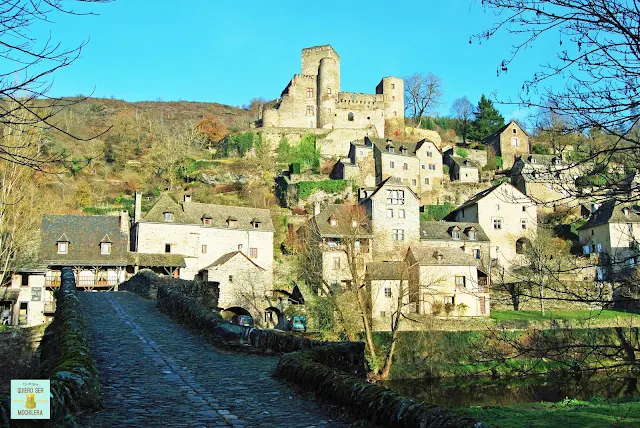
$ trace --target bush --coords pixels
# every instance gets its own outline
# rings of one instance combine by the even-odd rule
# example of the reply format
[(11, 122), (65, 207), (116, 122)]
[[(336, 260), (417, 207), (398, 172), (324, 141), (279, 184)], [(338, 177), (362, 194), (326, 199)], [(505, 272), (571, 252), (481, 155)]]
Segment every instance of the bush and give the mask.
[(445, 174), (449, 174), (450, 170), (448, 165), (443, 165), (443, 173)]
[(425, 211), (421, 215), (421, 220), (428, 221), (440, 221), (454, 209), (454, 205), (446, 201), (443, 205), (424, 205)]
[(448, 317), (455, 309), (455, 305), (452, 303), (445, 303), (444, 306), (444, 311), (447, 316)]
[(296, 183), (298, 193), (297, 194), (299, 200), (303, 200), (307, 198), (312, 194), (314, 190), (318, 189), (323, 191), (327, 193), (339, 193), (343, 191), (348, 186), (348, 182), (345, 180), (326, 180), (322, 181), (305, 181)]
[(503, 167), (503, 160), (501, 156), (496, 156), (495, 159), (495, 165), (496, 169), (502, 169)]
[(431, 310), (433, 315), (435, 316), (439, 316), (442, 312), (444, 308), (444, 304), (443, 303), (439, 301), (436, 301), (431, 304)]
[(465, 303), (461, 303), (456, 306), (456, 311), (459, 316), (465, 316), (468, 311), (469, 307)]
[(550, 153), (550, 148), (541, 144), (533, 144), (532, 147), (532, 153), (536, 154), (549, 155)]
[(311, 134), (305, 134), (299, 142), (295, 145), (289, 144), (287, 138), (283, 136), (280, 141), (278, 148), (278, 161), (288, 164), (291, 163), (299, 163), (301, 170), (314, 169), (319, 170), (320, 164), (320, 152), (316, 148), (316, 136)]
[(456, 155), (464, 159), (468, 158), (469, 154), (467, 150), (463, 148), (456, 148), (455, 151)]
[(221, 142), (219, 146), (221, 156), (227, 157), (236, 155), (241, 157), (245, 156), (247, 152), (253, 148), (256, 139), (254, 133), (250, 131), (242, 133), (236, 134), (225, 137)]

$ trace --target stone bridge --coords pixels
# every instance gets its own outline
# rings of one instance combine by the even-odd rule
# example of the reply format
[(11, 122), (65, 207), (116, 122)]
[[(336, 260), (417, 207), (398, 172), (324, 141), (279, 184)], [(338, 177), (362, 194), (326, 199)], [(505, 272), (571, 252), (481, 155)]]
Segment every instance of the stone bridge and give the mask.
[(104, 410), (81, 417), (81, 423), (88, 427), (209, 427), (213, 426), (308, 427), (341, 427), (347, 425), (344, 420), (336, 420), (327, 407), (322, 407), (310, 398), (294, 392), (289, 384), (272, 376), (279, 358), (220, 350), (158, 310), (155, 303), (128, 292), (79, 293), (86, 321), (89, 347), (99, 369), (104, 401)]

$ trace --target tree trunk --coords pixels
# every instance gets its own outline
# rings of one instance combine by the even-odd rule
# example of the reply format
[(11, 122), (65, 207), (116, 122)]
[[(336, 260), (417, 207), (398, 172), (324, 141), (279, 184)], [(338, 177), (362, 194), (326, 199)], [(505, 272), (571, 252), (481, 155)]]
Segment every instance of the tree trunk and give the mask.
[(520, 298), (520, 296), (516, 288), (516, 285), (512, 285), (508, 288), (511, 296), (512, 304), (514, 310), (517, 311), (519, 310)]

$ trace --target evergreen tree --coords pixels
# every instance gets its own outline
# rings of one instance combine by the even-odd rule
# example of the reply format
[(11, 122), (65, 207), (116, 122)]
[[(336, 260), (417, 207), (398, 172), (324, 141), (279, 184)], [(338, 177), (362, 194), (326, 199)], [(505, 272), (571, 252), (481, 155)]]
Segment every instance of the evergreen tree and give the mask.
[(474, 112), (475, 118), (469, 131), (469, 138), (473, 140), (482, 140), (506, 124), (503, 117), (495, 107), (492, 101), (487, 98), (483, 94)]

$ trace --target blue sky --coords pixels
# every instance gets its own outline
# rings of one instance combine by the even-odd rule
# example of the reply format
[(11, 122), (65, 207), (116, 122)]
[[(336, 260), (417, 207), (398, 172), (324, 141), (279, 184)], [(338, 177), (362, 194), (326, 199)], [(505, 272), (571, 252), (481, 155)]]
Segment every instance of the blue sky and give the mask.
[[(187, 100), (242, 105), (254, 97), (277, 98), (294, 73), (300, 73), (300, 52), (301, 48), (330, 43), (341, 57), (341, 90), (372, 93), (381, 77), (392, 75), (402, 77), (417, 72), (430, 72), (441, 76), (444, 82), (445, 102), (439, 113), (448, 114), (452, 100), (465, 95), (475, 104), (483, 93), (503, 98), (514, 95), (521, 86), (522, 79), (531, 75), (548, 50), (543, 44), (523, 52), (505, 75), (496, 76), (496, 69), (510, 49), (511, 41), (507, 35), (501, 35), (486, 42), (469, 44), (470, 36), (488, 27), (495, 18), (482, 10), (479, 0), (451, 0), (447, 2), (393, 1), (334, 1), (308, 2), (275, 0), (270, 2), (191, 0), (187, 2), (138, 0), (118, 0), (112, 3), (82, 7), (100, 14), (95, 16), (53, 16), (53, 24), (39, 24), (34, 33), (40, 38), (49, 36), (68, 47), (89, 40), (79, 59), (71, 66), (57, 72), (51, 94), (55, 96), (85, 94), (135, 101), (146, 100)], [(506, 119), (521, 118), (523, 112), (515, 106), (498, 106)]]

